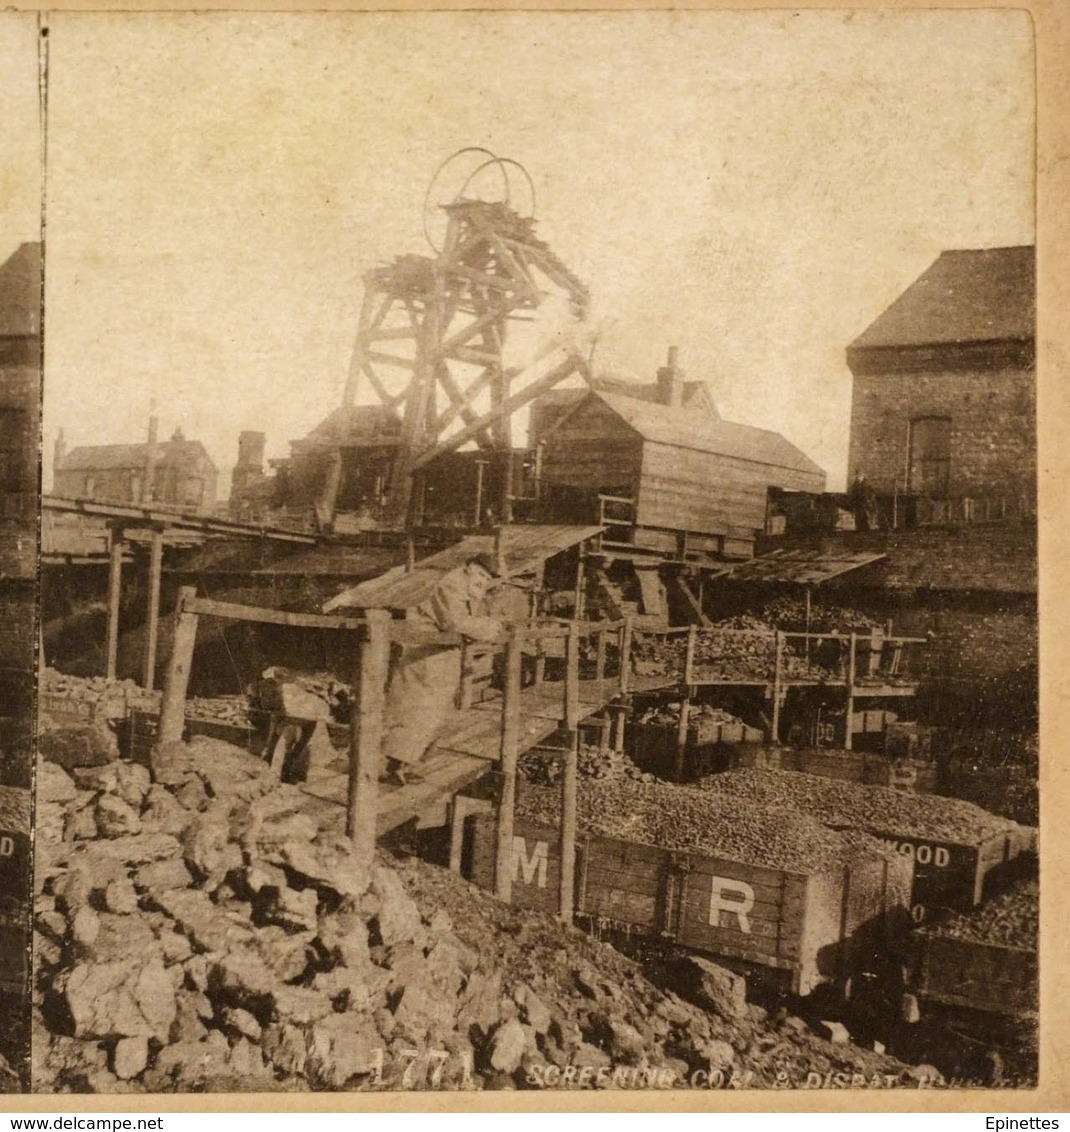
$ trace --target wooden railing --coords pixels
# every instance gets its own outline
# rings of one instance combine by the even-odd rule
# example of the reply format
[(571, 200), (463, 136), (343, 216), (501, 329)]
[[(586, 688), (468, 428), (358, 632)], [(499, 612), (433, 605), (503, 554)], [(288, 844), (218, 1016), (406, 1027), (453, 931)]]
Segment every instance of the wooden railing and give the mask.
[[(930, 643), (928, 638), (893, 636), (877, 629), (868, 633), (813, 632), (754, 629), (701, 628), (695, 625), (658, 631), (643, 631), (640, 637), (667, 639), (686, 635), (686, 644), (676, 666), (665, 672), (683, 691), (677, 741), (677, 768), (682, 770), (692, 700), (700, 686), (763, 686), (772, 700), (771, 741), (778, 742), (782, 701), (787, 687), (803, 685), (844, 687), (849, 721), (855, 697), (874, 696), (892, 687), (895, 680), (909, 689), (905, 674), (913, 669), (909, 651)], [(705, 672), (698, 659), (700, 642), (724, 641), (728, 667), (737, 663), (736, 674), (723, 671), (711, 676), (708, 665)], [(740, 661), (732, 656), (732, 646), (746, 642), (759, 644), (752, 656)], [(835, 655), (811, 662), (812, 655), (829, 642), (836, 644)], [(788, 658), (796, 659), (813, 668), (793, 675), (788, 669)], [(844, 747), (851, 749), (852, 737), (848, 726)]]
[[(165, 680), (158, 733), (158, 746), (182, 739), (185, 723), (185, 706), (200, 617), (210, 617), (349, 634), (356, 644), (357, 660), (354, 681), (359, 690), (352, 706), (345, 829), (359, 851), (369, 859), (374, 851), (391, 644), (464, 648), (460, 634), (424, 629), (393, 618), (388, 610), (367, 609), (352, 617), (282, 611), (198, 598), (193, 587), (181, 588), (176, 602), (172, 652)], [(609, 642), (615, 636), (620, 658), (615, 693), (627, 693), (632, 624), (628, 620), (612, 622), (546, 621), (506, 625), (502, 641), (492, 646), (505, 654), (499, 761), (503, 785), (498, 810), (496, 895), (509, 901), (512, 883), (513, 821), (520, 742), (523, 658), (526, 644), (564, 640), (564, 676), (561, 681), (561, 719), (569, 741), (563, 749), (560, 916), (570, 921), (575, 905), (573, 886), (576, 837), (578, 757), (582, 714), (580, 668), (582, 640), (594, 641), (596, 679), (604, 690)], [(545, 673), (537, 669), (537, 680), (545, 686)]]

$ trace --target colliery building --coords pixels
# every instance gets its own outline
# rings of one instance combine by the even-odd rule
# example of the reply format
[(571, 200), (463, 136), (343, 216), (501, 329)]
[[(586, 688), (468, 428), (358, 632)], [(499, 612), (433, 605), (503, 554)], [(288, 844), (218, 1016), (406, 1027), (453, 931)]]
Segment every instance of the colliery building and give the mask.
[(1035, 364), (1035, 254), (1032, 246), (946, 251), (848, 346), (847, 361), (854, 378), (849, 461), (851, 471), (860, 470), (878, 494), (901, 499), (923, 519), (989, 517), (1033, 510), (1036, 486)]
[(66, 497), (114, 502), (149, 502), (207, 511), (215, 506), (218, 474), (217, 468), (200, 441), (187, 439), (177, 428), (169, 440), (161, 443), (156, 440), (156, 421), (150, 421), (149, 437), (146, 443), (78, 446), (67, 451), (62, 435), (57, 440), (54, 456), (53, 477), (55, 494)]
[(532, 418), (531, 440), (538, 457), (541, 482), (548, 495), (600, 498), (611, 506), (592, 518), (614, 520), (614, 526), (634, 547), (684, 557), (692, 550), (713, 557), (750, 558), (756, 536), (764, 528), (770, 488), (819, 493), (825, 489), (825, 471), (777, 432), (722, 420), (704, 383), (682, 381), (673, 350), (654, 387), (609, 381), (593, 389), (561, 392), (538, 404)]

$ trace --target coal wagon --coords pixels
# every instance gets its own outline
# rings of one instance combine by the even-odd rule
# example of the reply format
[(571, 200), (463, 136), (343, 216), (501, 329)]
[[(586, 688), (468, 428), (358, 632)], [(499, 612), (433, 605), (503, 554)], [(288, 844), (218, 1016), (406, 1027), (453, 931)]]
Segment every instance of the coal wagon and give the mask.
[[(621, 839), (584, 835), (578, 841), (575, 884), (577, 916), (595, 927), (694, 951), (748, 969), (759, 969), (795, 994), (806, 995), (822, 984), (842, 982), (849, 978), (857, 956), (896, 931), (905, 919), (910, 882), (910, 863), (896, 858), (864, 857), (835, 869), (807, 872), (769, 868), (697, 852), (683, 852)], [(515, 822), (512, 895), (515, 903), (556, 913), (561, 864), (556, 829), (526, 821)], [(492, 814), (470, 817), (468, 875), (477, 884), (490, 890), (494, 882), (495, 822)]]

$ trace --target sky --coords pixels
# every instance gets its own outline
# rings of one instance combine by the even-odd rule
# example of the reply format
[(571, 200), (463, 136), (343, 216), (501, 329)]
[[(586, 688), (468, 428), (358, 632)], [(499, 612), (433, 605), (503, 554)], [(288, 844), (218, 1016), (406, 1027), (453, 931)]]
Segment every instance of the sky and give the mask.
[(241, 429), (265, 431), (269, 456), (280, 456), (340, 402), (357, 324), (364, 272), (405, 252), (425, 252), (422, 199), (437, 165), (460, 147), (478, 145), (522, 162), (536, 184), (538, 233), (592, 289), (597, 367), (649, 380), (673, 343), (688, 378), (708, 380), (723, 417), (781, 431), (828, 471), (831, 489), (845, 478), (851, 389), (844, 348), (945, 249), (1033, 242), (1034, 91), (1031, 24), (1023, 12), (949, 10), (908, 12), (397, 13), (299, 16), (63, 14), (50, 18), (46, 222), (45, 483), (54, 435), (62, 425), (69, 445), (142, 440), (154, 398), (163, 436), (177, 428), (206, 443), (227, 489)]
[(0, 120), (3, 124), (3, 144), (0, 148), (0, 263), (24, 242), (40, 240), (41, 231), (41, 136), (39, 104), (37, 43), (37, 16), (4, 12), (0, 14)]

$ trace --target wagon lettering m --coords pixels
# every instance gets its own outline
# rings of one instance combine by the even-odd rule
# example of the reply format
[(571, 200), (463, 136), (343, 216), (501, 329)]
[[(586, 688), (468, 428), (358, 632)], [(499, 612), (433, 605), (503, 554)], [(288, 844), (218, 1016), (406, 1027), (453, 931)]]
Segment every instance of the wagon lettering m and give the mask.
[(751, 928), (748, 915), (753, 908), (755, 901), (754, 889), (747, 883), (727, 878), (711, 876), (710, 925), (716, 928), (721, 926), (721, 912), (736, 917), (739, 931), (745, 934), (750, 934)]
[(536, 841), (529, 856), (525, 837), (514, 836), (513, 847), (514, 879), (529, 885), (536, 883), (538, 888), (545, 888), (547, 883), (548, 851), (548, 843), (544, 841)]

